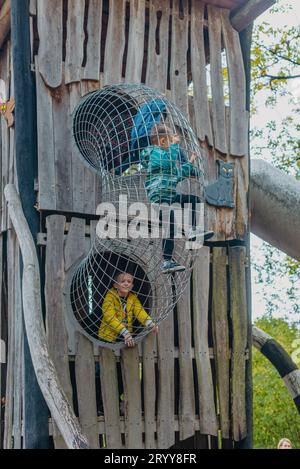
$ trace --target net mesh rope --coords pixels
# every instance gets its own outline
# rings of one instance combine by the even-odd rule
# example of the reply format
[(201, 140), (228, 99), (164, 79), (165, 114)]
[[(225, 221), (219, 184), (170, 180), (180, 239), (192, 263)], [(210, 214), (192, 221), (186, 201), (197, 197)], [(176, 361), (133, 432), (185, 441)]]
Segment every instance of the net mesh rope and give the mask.
[[(100, 220), (93, 245), (87, 256), (73, 269), (68, 296), (71, 311), (82, 331), (102, 346), (117, 348), (125, 346), (125, 335), (130, 333), (135, 342), (139, 342), (172, 311), (187, 286), (195, 258), (201, 245), (199, 238), (190, 240), (196, 225), (203, 228), (203, 177), (201, 152), (197, 138), (184, 114), (162, 94), (144, 85), (121, 84), (109, 86), (86, 95), (78, 105), (73, 114), (73, 137), (80, 156), (84, 163), (100, 176), (102, 184), (102, 204), (99, 210)], [(184, 270), (170, 271), (165, 267), (173, 260)], [(122, 281), (133, 281), (130, 291), (122, 289)]]

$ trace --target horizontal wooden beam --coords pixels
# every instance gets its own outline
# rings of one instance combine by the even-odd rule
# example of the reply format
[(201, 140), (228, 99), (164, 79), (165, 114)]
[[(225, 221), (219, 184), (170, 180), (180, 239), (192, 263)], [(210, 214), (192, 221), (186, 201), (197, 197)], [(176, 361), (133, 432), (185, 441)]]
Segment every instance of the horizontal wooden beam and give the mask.
[(1, 49), (10, 30), (11, 25), (10, 12), (10, 0), (6, 0), (0, 10), (0, 49)]
[(275, 4), (276, 0), (248, 0), (248, 2), (237, 11), (231, 18), (231, 23), (234, 28), (239, 32), (243, 30), (265, 11), (269, 8), (274, 4)]

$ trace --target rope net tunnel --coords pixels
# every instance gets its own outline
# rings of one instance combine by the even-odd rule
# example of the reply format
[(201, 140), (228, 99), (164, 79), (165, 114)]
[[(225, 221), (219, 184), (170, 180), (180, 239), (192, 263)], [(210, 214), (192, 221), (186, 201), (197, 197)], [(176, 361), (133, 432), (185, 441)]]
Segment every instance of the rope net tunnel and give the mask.
[(102, 200), (97, 211), (99, 217), (94, 244), (87, 256), (73, 269), (69, 286), (68, 299), (71, 312), (81, 330), (100, 345), (113, 348), (125, 346), (124, 338), (129, 333), (136, 343), (141, 340), (172, 311), (187, 286), (195, 257), (203, 243), (203, 208), (203, 176), (201, 152), (197, 138), (188, 121), (178, 108), (157, 91), (143, 85), (122, 84), (109, 86), (86, 95), (78, 105), (73, 114), (73, 137), (80, 157), (85, 164), (100, 176), (102, 184)]

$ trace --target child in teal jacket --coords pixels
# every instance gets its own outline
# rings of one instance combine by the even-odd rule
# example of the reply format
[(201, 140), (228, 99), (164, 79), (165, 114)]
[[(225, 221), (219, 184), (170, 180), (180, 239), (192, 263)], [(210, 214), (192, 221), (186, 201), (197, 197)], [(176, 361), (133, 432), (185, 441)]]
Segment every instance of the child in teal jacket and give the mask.
[[(180, 145), (180, 138), (164, 125), (156, 125), (152, 131), (150, 139), (152, 145), (143, 150), (141, 154), (141, 162), (147, 173), (145, 184), (148, 199), (153, 203), (169, 205), (179, 203), (183, 208), (185, 204), (192, 204), (192, 229), (189, 234), (189, 239), (195, 239), (197, 235), (205, 235), (207, 238), (213, 235), (212, 231), (205, 233), (196, 229), (196, 204), (201, 202), (198, 196), (192, 195), (185, 195), (177, 192), (177, 184), (184, 179), (192, 177), (199, 177), (200, 173), (196, 167), (191, 164), (196, 160), (196, 155), (193, 155), (189, 162), (179, 163), (182, 152)], [(162, 268), (163, 272), (166, 273), (185, 270), (184, 266), (180, 265), (172, 258), (174, 247), (174, 211), (170, 210), (170, 234), (169, 238), (163, 240), (163, 252), (164, 262)]]

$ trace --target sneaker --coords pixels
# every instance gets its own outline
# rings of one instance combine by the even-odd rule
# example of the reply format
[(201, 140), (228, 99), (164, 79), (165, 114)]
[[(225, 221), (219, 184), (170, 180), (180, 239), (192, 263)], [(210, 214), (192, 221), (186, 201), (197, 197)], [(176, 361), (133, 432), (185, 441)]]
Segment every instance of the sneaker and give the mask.
[(163, 273), (167, 273), (183, 271), (186, 269), (185, 266), (179, 264), (172, 259), (171, 260), (167, 260), (163, 262), (162, 269)]
[(214, 232), (212, 231), (204, 231), (200, 228), (199, 227), (194, 229), (192, 228), (191, 228), (188, 234), (188, 239), (191, 240), (195, 240), (200, 241), (202, 239), (205, 241), (209, 239), (213, 236), (214, 236)]

